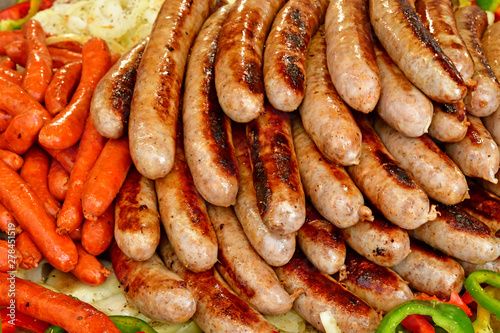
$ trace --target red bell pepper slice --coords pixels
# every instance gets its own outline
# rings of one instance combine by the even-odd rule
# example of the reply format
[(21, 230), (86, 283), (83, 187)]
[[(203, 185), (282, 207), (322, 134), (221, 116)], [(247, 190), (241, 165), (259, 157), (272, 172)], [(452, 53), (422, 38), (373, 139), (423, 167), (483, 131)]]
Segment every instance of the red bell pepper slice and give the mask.
[(424, 315), (418, 314), (411, 314), (406, 317), (401, 323), (401, 324), (413, 333), (435, 333), (435, 329), (433, 327), (429, 322)]

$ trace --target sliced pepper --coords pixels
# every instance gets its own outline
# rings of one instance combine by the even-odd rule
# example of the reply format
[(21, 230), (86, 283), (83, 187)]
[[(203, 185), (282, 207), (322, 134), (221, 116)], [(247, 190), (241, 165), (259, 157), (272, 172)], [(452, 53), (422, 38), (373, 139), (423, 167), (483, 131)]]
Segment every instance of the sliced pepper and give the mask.
[(495, 12), (500, 5), (500, 0), (475, 0), (476, 4), (484, 10), (487, 11)]
[(413, 314), (409, 315), (401, 321), (401, 324), (413, 333), (435, 333), (434, 329), (427, 319), (423, 315), (417, 314)]
[(434, 324), (444, 329), (449, 332), (456, 333), (474, 333), (474, 329), (470, 320), (463, 310), (458, 306), (434, 300), (412, 300), (403, 303), (396, 307), (384, 316), (376, 332), (379, 333), (393, 333), (397, 327), (408, 315), (417, 314), (428, 315), (432, 317)]
[[(42, 0), (30, 0), (30, 5), (28, 13), (24, 17), (20, 18), (12, 19), (5, 19), (0, 21), (0, 31), (21, 29), (22, 25), (29, 19), (35, 15), (39, 10), (41, 6)], [(19, 6), (23, 4), (22, 2), (21, 4), (15, 5), (13, 7)], [(10, 7), (6, 9), (8, 11)]]
[[(125, 333), (158, 333), (151, 326), (141, 319), (129, 316), (122, 316), (116, 315), (114, 316), (108, 316), (111, 320), (116, 326), (120, 332)], [(45, 333), (65, 333), (66, 331), (62, 328), (58, 326), (53, 325), (46, 330)]]
[(434, 295), (432, 296), (428, 296), (430, 295), (424, 293), (420, 293), (416, 295), (416, 299), (431, 300), (441, 301), (445, 303), (456, 305), (460, 307), (468, 316), (472, 316), (473, 313), (472, 313), (471, 309), (467, 306), (468, 302), (466, 301), (468, 301), (467, 297), (471, 299), (472, 300), (468, 294), (469, 293), (464, 293), (467, 295), (460, 297), (460, 296), (456, 291), (452, 291), (451, 293), (450, 300), (446, 301), (440, 299)]
[(477, 304), (481, 306), (490, 312), (495, 314), (500, 319), (500, 301), (493, 296), (489, 294), (482, 288), (481, 284), (485, 283), (495, 287), (500, 288), (500, 274), (496, 272), (487, 270), (479, 270), (470, 274), (465, 281), (464, 285), (467, 291)]

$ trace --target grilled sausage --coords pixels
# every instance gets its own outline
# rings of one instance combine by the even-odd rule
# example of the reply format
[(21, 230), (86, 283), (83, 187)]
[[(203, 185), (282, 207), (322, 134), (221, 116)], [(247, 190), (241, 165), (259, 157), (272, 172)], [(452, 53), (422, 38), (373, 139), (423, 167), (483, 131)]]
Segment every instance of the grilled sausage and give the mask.
[(398, 305), (402, 303), (413, 299), (413, 294), (406, 281), (388, 267), (378, 265), (372, 262), (348, 248), (345, 263), (345, 267), (339, 274), (339, 282), (346, 286), (347, 289), (362, 299), (373, 308), (388, 312)]
[(196, 311), (193, 316), (193, 320), (197, 323), (204, 332), (235, 333), (263, 333), (267, 332), (272, 333), (276, 332), (265, 318), (248, 304), (235, 294), (217, 272), (212, 268), (204, 272), (196, 273), (189, 270), (182, 264), (176, 255), (171, 245), (165, 237), (161, 237), (159, 252), (166, 266), (178, 274), (185, 280), (187, 285), (193, 290), (196, 298)]
[(94, 91), (90, 107), (90, 112), (93, 118), (94, 125), (99, 133), (105, 137), (116, 139), (123, 135), (127, 128), (130, 111), (130, 105), (134, 90), (134, 86), (139, 65), (145, 48), (149, 39), (147, 36), (145, 39), (123, 54), (101, 80)]
[(466, 178), (462, 172), (446, 154), (434, 143), (430, 137), (425, 134), (419, 137), (413, 138), (408, 137), (398, 132), (387, 124), (381, 118), (377, 118), (374, 123), (374, 128), (387, 149), (403, 168), (411, 175), (427, 194), (430, 198), (448, 205), (456, 204), (468, 197), (468, 190)]
[(151, 257), (156, 250), (160, 239), (160, 218), (158, 210), (157, 198), (154, 181), (146, 178), (139, 173), (133, 166), (129, 172), (126, 179), (119, 192), (116, 200), (115, 209), (115, 214), (114, 237), (119, 248), (129, 257), (134, 260), (139, 261), (146, 260)]
[(228, 16), (221, 29), (217, 54), (215, 61), (215, 81), (217, 94), (220, 104), (226, 115), (234, 121), (245, 123), (254, 119), (264, 112), (264, 86), (262, 68), (262, 60), (264, 44), (267, 34), (272, 24), (275, 15), (284, 4), (286, 0), (236, 0)]
[(430, 205), (428, 197), (414, 179), (397, 163), (384, 146), (367, 117), (361, 114), (356, 114), (356, 120), (362, 131), (362, 152), (359, 165), (350, 166), (346, 168), (352, 179), (361, 191), (386, 218), (393, 223), (405, 229), (414, 229), (426, 222), (435, 219), (436, 215), (434, 207)]
[(444, 53), (425, 27), (408, 0), (370, 0), (369, 6), (370, 18), (374, 32), (389, 55), (412, 83), (430, 98), (440, 103), (451, 103), (456, 102), (464, 98), (467, 92), (466, 87), (458, 71), (450, 60)]
[(488, 21), (486, 12), (478, 6), (466, 6), (458, 9), (455, 13), (458, 29), (468, 49), (474, 63), (474, 71), (472, 78), (477, 84), (473, 87), (469, 87), (467, 95), (464, 99), (468, 112), (477, 117), (483, 117), (492, 114), (500, 106), (500, 85), (487, 60), (484, 54), (481, 41), (481, 37), (488, 25)]
[(122, 290), (126, 298), (142, 313), (152, 319), (157, 320), (171, 322), (183, 322), (191, 318), (195, 312), (196, 308), (196, 302), (193, 293), (179, 275), (167, 269), (159, 257), (156, 253), (146, 261), (135, 261), (127, 257), (119, 248), (114, 241), (110, 248), (110, 254), (114, 272), (123, 289)]
[(380, 96), (380, 84), (379, 71), (374, 53), (368, 9), (368, 0), (339, 0), (330, 2), (326, 13), (325, 22), (328, 68), (334, 85), (339, 94), (346, 103), (354, 109), (366, 113), (371, 112), (375, 107)]
[(154, 24), (147, 47), (144, 51), (137, 73), (134, 95), (131, 102), (129, 120), (130, 150), (133, 161), (139, 172), (147, 178), (154, 179), (164, 177), (173, 167), (176, 148), (175, 143), (177, 132), (177, 122), (180, 100), (180, 93), (187, 57), (192, 43), (198, 31), (209, 14), (210, 1), (175, 0), (164, 2)]
[(291, 309), (293, 303), (293, 299), (283, 288), (280, 284), (272, 268), (263, 261), (253, 249), (251, 245), (248, 241), (234, 213), (232, 208), (209, 205), (208, 208), (210, 219), (216, 232), (219, 246), (218, 261), (215, 266), (217, 270), (224, 279), (239, 296), (252, 305), (255, 309), (264, 314), (273, 315), (285, 313)]
[(500, 228), (500, 198), (472, 182), (469, 182), (469, 189), (470, 198), (462, 202), (457, 206), (462, 210), (486, 224), (491, 230), (494, 235)]
[(325, 32), (322, 26), (312, 39), (307, 55), (306, 70), (307, 77), (306, 82), (305, 96), (299, 110), (305, 129), (318, 148), (329, 161), (342, 165), (358, 164), (361, 151), (361, 133), (355, 122), (350, 110), (340, 97), (334, 87), (327, 66)]
[(184, 133), (184, 144), (186, 159), (196, 187), (201, 196), (210, 203), (221, 206), (228, 206), (235, 203), (238, 187), (238, 172), (237, 163), (231, 138), (231, 126), (230, 121), (223, 112), (218, 103), (215, 89), (214, 74), (214, 62), (220, 28), (228, 13), (230, 6), (223, 6), (207, 19), (194, 43), (187, 68), (182, 113)]
[(422, 292), (444, 298), (449, 298), (453, 291), (460, 292), (464, 282), (464, 271), (458, 263), (450, 257), (437, 250), (432, 248), (426, 244), (415, 239), (411, 238), (410, 246), (412, 250), (405, 259), (400, 263), (391, 268), (405, 280), (409, 282), (410, 287)]
[(377, 113), (389, 124), (400, 133), (410, 137), (417, 137), (427, 132), (432, 120), (433, 112), (433, 106), (429, 98), (413, 85), (393, 61), (377, 40), (374, 45), (377, 63), (380, 72), (381, 90), (381, 95), (376, 108)]
[(364, 205), (364, 200), (363, 196), (343, 167), (328, 162), (319, 151), (304, 129), (299, 118), (293, 119), (293, 129), (294, 143), (301, 176), (305, 191), (309, 199), (322, 216), (337, 227), (344, 228), (357, 224), (359, 220), (372, 219), (371, 210)]
[(467, 85), (474, 72), (474, 64), (467, 48), (459, 33), (452, 6), (452, 1), (446, 0), (432, 1), (434, 0), (417, 0), (415, 3), (415, 10), (419, 15), (423, 23), (426, 28), (434, 38), (442, 50), (444, 54), (448, 56), (459, 72), (462, 78)]
[(469, 124), (466, 135), (460, 142), (452, 143), (447, 143), (444, 145), (446, 154), (450, 157), (466, 176), (482, 178), (496, 184), (498, 180), (495, 175), (499, 169), (500, 159), (500, 155), (498, 146), (492, 138), (490, 134), (486, 129), (479, 118), (468, 115)]
[(497, 244), (496, 239), (491, 236), (491, 230), (487, 225), (475, 218), (465, 213), (455, 206), (449, 206), (438, 203), (437, 205), (438, 217), (434, 220), (428, 222), (414, 230), (410, 231), (410, 235), (455, 258), (472, 263), (482, 263), (494, 260), (500, 255), (500, 248)]
[(469, 124), (466, 112), (465, 104), (461, 101), (460, 102), (449, 104), (443, 104), (434, 102), (434, 110), (432, 120), (427, 133), (432, 137), (442, 142), (459, 142), (465, 137)]
[(155, 184), (158, 198), (161, 220), (169, 240), (172, 244), (181, 262), (189, 269), (196, 272), (204, 271), (212, 267), (217, 259), (217, 239), (209, 219), (205, 202), (195, 188), (192, 177), (185, 159), (182, 140), (182, 134), (179, 134), (176, 144), (177, 148), (174, 165), (172, 171), (164, 177), (156, 180)]
[(274, 18), (273, 24), (266, 40), (263, 69), (265, 92), (270, 103), (277, 109), (283, 111), (293, 111), (298, 108), (304, 98), (307, 74), (306, 67), (306, 54), (312, 37), (316, 32), (325, 15), (328, 4), (328, 0), (294, 0), (286, 3)]
[(498, 258), (492, 261), (480, 264), (474, 264), (459, 260), (456, 261), (461, 265), (464, 270), (466, 276), (470, 275), (473, 272), (479, 270), (489, 270), (494, 271), (500, 273), (500, 258)]
[(330, 310), (334, 317), (341, 331), (354, 333), (361, 332), (375, 332), (380, 321), (379, 314), (359, 298), (341, 286), (342, 285), (329, 276), (323, 274), (308, 261), (303, 254), (297, 252), (289, 263), (281, 267), (275, 268), (278, 277), (283, 284), (286, 290), (290, 293), (294, 293), (301, 289), (304, 293), (295, 300), (293, 308), (304, 319), (317, 329), (323, 332), (325, 331), (320, 319), (320, 313)]
[(239, 176), (239, 188), (236, 202), (234, 206), (235, 213), (249, 241), (257, 253), (271, 266), (282, 266), (290, 260), (295, 250), (296, 244), (295, 233), (281, 236), (270, 232), (262, 220), (258, 209), (255, 189), (253, 183), (253, 178), (250, 161), (249, 153), (244, 126), (233, 126), (233, 139), (238, 162)]
[(399, 263), (410, 253), (410, 241), (407, 231), (387, 221), (378, 211), (374, 211), (374, 221), (360, 221), (355, 225), (345, 229), (341, 229), (342, 235), (346, 243), (355, 251), (374, 263), (381, 266), (390, 267)]
[(339, 271), (343, 265), (346, 254), (346, 247), (340, 229), (324, 219), (316, 210), (312, 205), (308, 204), (307, 207), (306, 221), (297, 234), (297, 241), (300, 248), (305, 255), (313, 265), (325, 274), (333, 274)]
[[(486, 29), (481, 40), (485, 56), (493, 72), (497, 78), (500, 77), (500, 44), (497, 42), (500, 38), (500, 23), (494, 23)], [(497, 144), (500, 144), (500, 107), (492, 114), (482, 119), (485, 126), (491, 134)]]
[(257, 203), (261, 217), (271, 232), (283, 235), (290, 234), (298, 230), (305, 221), (305, 196), (300, 177), (299, 169), (293, 145), (291, 122), (288, 113), (283, 113), (274, 109), (270, 104), (265, 104), (266, 112), (256, 119), (246, 125), (246, 131), (252, 165), (254, 185), (257, 197)]

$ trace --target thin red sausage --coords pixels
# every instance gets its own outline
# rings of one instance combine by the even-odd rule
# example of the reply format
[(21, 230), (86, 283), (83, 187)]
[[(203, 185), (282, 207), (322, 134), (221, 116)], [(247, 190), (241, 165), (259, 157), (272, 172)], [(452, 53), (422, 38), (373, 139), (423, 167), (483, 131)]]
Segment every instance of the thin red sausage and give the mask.
[(32, 145), (36, 140), (38, 134), (43, 125), (43, 120), (39, 114), (32, 112), (27, 112), (22, 114), (15, 116), (4, 133), (0, 134), (0, 149), (6, 149), (18, 154), (24, 154)]
[(18, 250), (21, 255), (20, 267), (28, 270), (37, 267), (43, 258), (43, 255), (33, 241), (31, 237), (28, 233), (24, 231), (16, 237), (15, 242), (16, 249)]
[(51, 265), (64, 272), (72, 270), (76, 264), (78, 259), (76, 248), (72, 240), (66, 235), (60, 235), (56, 233), (56, 227), (55, 220), (51, 218), (45, 210), (43, 204), (30, 187), (18, 174), (11, 169), (2, 161), (0, 161), (0, 200), (12, 213), (23, 229), (36, 237), (33, 239), (40, 250)]
[(90, 254), (85, 250), (81, 244), (77, 243), (76, 244), (79, 259), (75, 269), (70, 272), (77, 277), (80, 281), (84, 283), (92, 286), (96, 286), (100, 285), (105, 282), (107, 277), (109, 276), (111, 272), (103, 266), (96, 257)]
[(66, 107), (71, 96), (78, 84), (81, 78), (82, 62), (74, 62), (63, 66), (56, 71), (47, 89), (45, 96), (45, 108), (53, 115), (57, 114), (61, 110)]

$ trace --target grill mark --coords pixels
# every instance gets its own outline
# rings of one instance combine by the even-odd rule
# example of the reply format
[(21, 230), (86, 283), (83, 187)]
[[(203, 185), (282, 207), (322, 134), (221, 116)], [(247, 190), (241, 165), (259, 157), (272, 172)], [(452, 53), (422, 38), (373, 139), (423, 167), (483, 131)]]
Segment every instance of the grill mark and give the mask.
[(205, 58), (203, 67), (205, 76), (203, 82), (202, 91), (205, 98), (205, 102), (204, 115), (207, 120), (209, 136), (213, 138), (216, 144), (209, 147), (217, 154), (217, 162), (227, 175), (238, 176), (238, 171), (237, 162), (233, 153), (233, 148), (228, 134), (231, 130), (229, 121), (222, 110), (218, 101), (215, 85), (215, 79), (214, 68), (217, 46), (218, 34), (211, 46), (210, 54)]
[(339, 229), (324, 219), (321, 219), (310, 222), (306, 222), (301, 228), (299, 232), (303, 236), (321, 243), (324, 247), (332, 249), (340, 249), (340, 246), (343, 246), (343, 238)]
[(484, 68), (484, 73), (491, 79), (498, 83), (498, 81), (489, 64), (487, 60), (482, 46), (481, 37), (486, 29), (488, 25), (487, 17), (485, 12), (481, 9), (479, 7), (473, 6), (463, 19), (465, 20), (462, 23), (464, 27), (469, 33), (470, 47), (474, 50), (475, 54), (475, 58), (481, 63)]
[(324, 275), (316, 268), (300, 253), (297, 250), (293, 257), (289, 263), (282, 267), (285, 274), (289, 276), (294, 280), (299, 281), (301, 285), (307, 286), (310, 294), (319, 297), (328, 302), (334, 303), (346, 313), (357, 314), (357, 316), (369, 314), (371, 309), (366, 303), (345, 289), (335, 280)]
[(262, 66), (261, 61), (252, 60), (247, 63), (245, 63), (242, 72), (242, 81), (247, 84), (250, 91), (255, 94), (260, 94), (264, 92), (264, 89), (262, 73)]
[(373, 263), (351, 250), (346, 252), (345, 266), (346, 264), (347, 275), (345, 280), (349, 281), (360, 288), (377, 292), (383, 292), (383, 286), (398, 286), (398, 281), (395, 274), (393, 274), (386, 268)]
[(219, 263), (216, 265), (220, 265), (224, 270), (228, 276), (234, 283), (238, 292), (243, 294), (250, 299), (256, 295), (256, 291), (247, 284), (244, 279), (241, 278), (240, 275), (235, 272), (230, 262), (221, 249), (218, 249), (218, 257)]
[(269, 183), (266, 170), (264, 166), (264, 163), (261, 159), (260, 152), (260, 144), (258, 140), (259, 131), (255, 121), (252, 121), (247, 127), (248, 139), (248, 143), (250, 150), (250, 155), (253, 167), (253, 178), (259, 212), (261, 215), (268, 211), (271, 199), (272, 192)]
[(395, 163), (392, 158), (382, 151), (378, 149), (378, 150), (374, 151), (375, 158), (377, 159), (379, 163), (391, 178), (395, 179), (400, 186), (407, 188), (416, 188), (416, 184), (412, 177), (402, 168)]
[(404, 0), (396, 0), (402, 12), (404, 20), (408, 22), (414, 35), (433, 55), (434, 59), (450, 77), (454, 81), (459, 85), (463, 85), (463, 81), (458, 71), (451, 61), (443, 52), (433, 37), (425, 27), (420, 18), (408, 1)]
[(466, 209), (474, 211), (474, 213), (489, 220), (500, 221), (500, 198), (492, 195), (487, 191), (483, 189), (476, 185), (469, 184), (469, 191), (470, 199), (467, 199), (460, 203), (460, 207), (464, 207)]
[[(140, 61), (140, 57), (128, 70), (113, 81), (112, 90), (112, 106), (120, 117), (121, 121), (126, 125), (128, 122), (130, 111), (130, 106), (134, 89), (137, 73), (138, 66)], [(127, 129), (127, 126), (123, 127)]]
[(450, 227), (456, 230), (462, 231), (473, 234), (478, 235), (490, 235), (490, 229), (486, 225), (475, 218), (461, 211), (455, 206), (449, 206), (438, 203), (436, 206), (439, 215), (438, 219), (444, 220)]
[(470, 125), (469, 125), (467, 130), (466, 137), (470, 140), (472, 145), (479, 146), (481, 146), (483, 144), (483, 140), (479, 130), (472, 121), (471, 123), (470, 121)]

